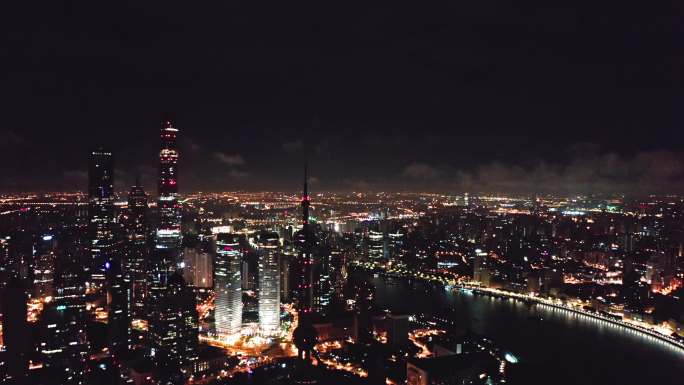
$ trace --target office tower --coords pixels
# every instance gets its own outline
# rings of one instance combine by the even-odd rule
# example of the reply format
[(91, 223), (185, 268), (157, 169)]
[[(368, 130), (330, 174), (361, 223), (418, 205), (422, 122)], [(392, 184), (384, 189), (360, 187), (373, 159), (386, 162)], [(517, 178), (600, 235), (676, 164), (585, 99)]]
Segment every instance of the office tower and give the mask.
[(375, 292), (373, 284), (365, 280), (360, 282), (355, 289), (355, 307), (353, 331), (353, 338), (357, 344), (370, 344), (373, 340), (372, 310), (375, 304)]
[(129, 305), (131, 296), (131, 281), (124, 275), (122, 263), (120, 259), (116, 259), (106, 262), (107, 298), (108, 321), (107, 325), (108, 331), (108, 341), (110, 350), (114, 355), (123, 354), (130, 350), (132, 342), (131, 337), (131, 309)]
[(378, 231), (370, 230), (368, 236), (367, 243), (368, 251), (368, 255), (371, 260), (375, 260), (383, 258), (385, 255), (385, 239), (383, 233)]
[(170, 249), (155, 249), (149, 254), (149, 259), (147, 265), (146, 295), (145, 302), (145, 317), (150, 325), (155, 319), (155, 306), (166, 294), (167, 285), (169, 278), (175, 271), (174, 260), (175, 256)]
[(254, 286), (250, 276), (250, 263), (249, 256), (246, 256), (241, 263), (241, 286), (243, 290), (252, 290)]
[(147, 195), (138, 180), (135, 185), (130, 188), (128, 195), (128, 203), (126, 228), (127, 234), (126, 253), (126, 257), (124, 273), (130, 282), (131, 288), (131, 292), (130, 305), (132, 313), (132, 317), (139, 318), (144, 318), (144, 306), (146, 294), (147, 258), (149, 253), (147, 244), (148, 230), (146, 217), (148, 205), (147, 202)]
[(313, 312), (314, 312), (322, 316), (326, 315), (329, 309), (332, 295), (333, 287), (331, 280), (333, 274), (331, 260), (331, 254), (327, 251), (322, 253), (319, 249), (319, 254), (315, 261), (314, 269), (315, 271), (313, 275), (314, 279), (313, 295), (312, 302)]
[(401, 348), (406, 346), (409, 342), (408, 338), (409, 326), (409, 315), (395, 315), (391, 314), (386, 317), (387, 333), (387, 343), (394, 348)]
[(215, 326), (216, 332), (219, 336), (224, 337), (238, 334), (241, 330), (242, 322), (242, 301), (241, 278), (241, 263), (243, 254), (240, 248), (240, 240), (239, 236), (231, 234), (218, 234), (216, 243), (217, 249), (214, 264), (215, 319)]
[(4, 382), (21, 385), (25, 384), (28, 370), (30, 347), (30, 335), (29, 326), (27, 322), (27, 289), (24, 284), (20, 279), (15, 277), (8, 280), (6, 287), (0, 291), (2, 294), (2, 309), (3, 319), (2, 326), (3, 342), (6, 352), (6, 370)]
[(290, 279), (291, 281), (290, 269), (292, 262), (292, 256), (287, 254), (282, 254), (280, 257), (280, 268), (279, 266), (280, 274), (280, 294), (282, 301), (286, 302), (290, 302), (291, 294), (291, 288)]
[(489, 283), (488, 271), (487, 266), (487, 253), (478, 248), (472, 252), (473, 256), (473, 280), (481, 283), (487, 287)]
[(344, 288), (346, 284), (347, 277), (346, 258), (340, 250), (331, 250), (331, 256), (332, 274), (331, 278), (332, 284), (332, 296), (331, 301), (334, 299), (342, 302), (344, 298)]
[(33, 293), (38, 298), (44, 298), (52, 295), (55, 264), (56, 264), (57, 240), (56, 236), (52, 234), (44, 234), (36, 239), (33, 250)]
[(300, 382), (307, 382), (310, 377), (310, 371), (306, 368), (310, 368), (310, 357), (317, 340), (317, 334), (316, 330), (313, 326), (311, 317), (312, 309), (312, 256), (313, 242), (309, 220), (309, 215), (310, 197), (308, 193), (307, 167), (305, 165), (304, 174), (304, 185), (301, 203), (303, 216), (302, 241), (299, 260), (300, 270), (298, 288), (298, 299), (297, 303), (298, 311), (298, 326), (293, 333), (293, 339), (298, 351), (298, 357), (303, 366), (304, 370), (299, 374), (300, 378)]
[(213, 288), (213, 255), (215, 252), (215, 241), (210, 237), (202, 236), (199, 239), (193, 238), (187, 242), (184, 238), (186, 245), (183, 252), (183, 259), (184, 265), (183, 272), (183, 276), (187, 284), (200, 288)]
[(85, 280), (82, 274), (82, 267), (78, 253), (72, 252), (73, 248), (65, 248), (65, 252), (59, 256), (55, 279), (54, 297), (51, 302), (47, 303), (41, 315), (39, 350), (42, 356), (46, 383), (51, 384), (85, 384), (84, 379), (89, 348), (86, 334), (85, 303)]
[(161, 131), (161, 149), (159, 155), (158, 203), (159, 217), (159, 226), (156, 233), (156, 248), (163, 249), (175, 249), (181, 246), (181, 212), (178, 200), (178, 159), (179, 155), (176, 142), (178, 130), (174, 128), (171, 122), (168, 121), (163, 124)]
[(150, 354), (160, 382), (165, 384), (169, 381), (180, 378), (187, 378), (198, 357), (198, 318), (194, 291), (185, 282), (178, 271), (169, 277), (165, 289), (155, 302), (151, 304), (151, 319), (149, 325), (149, 340), (151, 348)]
[(395, 264), (401, 262), (401, 253), (404, 243), (405, 235), (399, 232), (393, 233), (388, 233), (388, 245), (389, 259), (392, 264)]
[(277, 233), (263, 232), (259, 236), (257, 241), (258, 253), (258, 302), (259, 324), (260, 329), (264, 334), (269, 335), (276, 333), (280, 325), (280, 285), (279, 262), (279, 255), (280, 241)]
[[(14, 272), (15, 268), (10, 254), (10, 250), (11, 236), (0, 236), (0, 291), (4, 289), (9, 282), (12, 277), (16, 275)], [(2, 302), (0, 299), (0, 306)]]
[(114, 165), (112, 152), (101, 147), (90, 152), (89, 167), (89, 220), (88, 229), (90, 242), (91, 260), (90, 266), (84, 267), (90, 274), (89, 278), (92, 284), (101, 285), (105, 278), (105, 262), (111, 258), (115, 247), (114, 222)]

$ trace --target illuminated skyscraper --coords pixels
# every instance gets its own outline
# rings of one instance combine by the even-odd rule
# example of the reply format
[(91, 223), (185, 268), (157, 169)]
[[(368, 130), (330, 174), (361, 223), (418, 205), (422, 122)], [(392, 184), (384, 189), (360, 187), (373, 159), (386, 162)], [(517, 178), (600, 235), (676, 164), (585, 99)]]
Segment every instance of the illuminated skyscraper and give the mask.
[(44, 298), (52, 295), (53, 287), (54, 272), (56, 263), (57, 241), (56, 236), (52, 234), (44, 234), (36, 239), (33, 250), (33, 287), (34, 295), (39, 298)]
[(487, 260), (488, 254), (484, 251), (478, 248), (472, 251), (473, 269), (473, 280), (479, 282), (485, 286), (489, 286), (489, 273), (487, 265)]
[(10, 251), (11, 237), (9, 236), (0, 236), (0, 290), (4, 289), (9, 282), (12, 277), (19, 275), (15, 273), (16, 267), (14, 266), (14, 262), (11, 257)]
[(156, 233), (156, 248), (161, 249), (174, 249), (180, 247), (181, 237), (181, 214), (180, 205), (178, 201), (178, 159), (179, 155), (176, 142), (178, 130), (174, 128), (171, 122), (167, 121), (163, 125), (161, 132), (161, 149), (159, 155), (159, 170), (158, 193), (159, 227)]
[(124, 272), (130, 282), (131, 288), (131, 304), (132, 316), (136, 318), (142, 318), (144, 315), (144, 304), (146, 293), (146, 284), (148, 248), (147, 244), (148, 230), (146, 218), (147, 208), (147, 196), (143, 188), (138, 181), (129, 191), (126, 229), (127, 234), (125, 270)]
[(262, 332), (266, 334), (272, 334), (277, 331), (280, 325), (280, 288), (279, 257), (278, 252), (280, 245), (279, 237), (277, 233), (272, 233), (264, 232), (259, 235), (257, 242), (258, 252), (258, 301), (259, 325)]
[(321, 315), (325, 316), (329, 309), (332, 297), (333, 289), (332, 281), (331, 280), (333, 275), (330, 252), (320, 253), (318, 257), (315, 261), (314, 269), (315, 271), (313, 275), (315, 279), (313, 282), (313, 298), (312, 303), (314, 312)]
[(93, 283), (101, 285), (105, 278), (105, 262), (112, 257), (115, 247), (114, 222), (114, 197), (113, 193), (114, 175), (114, 165), (112, 152), (101, 147), (91, 151), (89, 163), (89, 232), (91, 259), (91, 265), (86, 267), (90, 274), (89, 280)]
[(373, 260), (382, 259), (386, 255), (385, 250), (385, 239), (383, 233), (378, 231), (370, 230), (368, 236), (368, 255), (369, 259)]
[(242, 301), (241, 278), (241, 269), (242, 253), (240, 249), (240, 241), (239, 236), (231, 234), (217, 234), (217, 251), (214, 263), (215, 320), (215, 325), (216, 333), (222, 336), (233, 335), (240, 332), (242, 324)]

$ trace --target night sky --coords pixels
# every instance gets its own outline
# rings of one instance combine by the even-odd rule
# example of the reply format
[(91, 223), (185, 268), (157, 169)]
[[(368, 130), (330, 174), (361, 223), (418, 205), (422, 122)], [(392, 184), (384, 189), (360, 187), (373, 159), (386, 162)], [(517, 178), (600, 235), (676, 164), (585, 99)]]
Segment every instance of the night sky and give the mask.
[(159, 128), (163, 119), (171, 119), (181, 131), (181, 190), (297, 190), (305, 151), (308, 155), (315, 190), (398, 190), (528, 192), (684, 192), (684, 162), (682, 156), (684, 37), (682, 2), (536, 2), (464, 0), (458, 1), (384, 2), (362, 2), (290, 1), (105, 2), (75, 1), (13, 2), (1, 11), (0, 88), (0, 191), (85, 189), (88, 148), (106, 144), (116, 153), (118, 187), (124, 189), (140, 174), (148, 190), (154, 191)]

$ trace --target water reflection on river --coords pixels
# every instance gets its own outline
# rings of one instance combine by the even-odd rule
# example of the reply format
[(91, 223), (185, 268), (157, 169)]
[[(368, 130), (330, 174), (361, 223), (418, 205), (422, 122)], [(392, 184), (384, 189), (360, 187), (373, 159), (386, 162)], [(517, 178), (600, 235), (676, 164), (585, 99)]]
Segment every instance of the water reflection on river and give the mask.
[(376, 287), (376, 302), (381, 307), (407, 313), (434, 312), (447, 307), (455, 310), (452, 316), (460, 328), (489, 336), (500, 346), (514, 352), (521, 362), (516, 369), (512, 383), (532, 385), (539, 384), (622, 384), (627, 385), (684, 384), (684, 352), (662, 342), (611, 324), (563, 311), (536, 305), (527, 305), (522, 302), (448, 291), (419, 283), (411, 286), (401, 280), (390, 284), (382, 278), (371, 278)]

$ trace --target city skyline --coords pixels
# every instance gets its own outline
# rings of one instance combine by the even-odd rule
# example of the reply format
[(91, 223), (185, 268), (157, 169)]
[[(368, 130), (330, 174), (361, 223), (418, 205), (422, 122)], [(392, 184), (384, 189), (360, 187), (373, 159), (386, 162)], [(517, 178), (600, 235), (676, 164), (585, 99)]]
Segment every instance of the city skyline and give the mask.
[(0, 54), (0, 251), (0, 385), (581, 385), (675, 383), (684, 376), (684, 151), (682, 7), (674, 1), (632, 5), (500, 1), (363, 4), (308, 2), (257, 3), (240, 0), (193, 4), (173, 0), (160, 2), (9, 4), (0, 31), (6, 37)]

